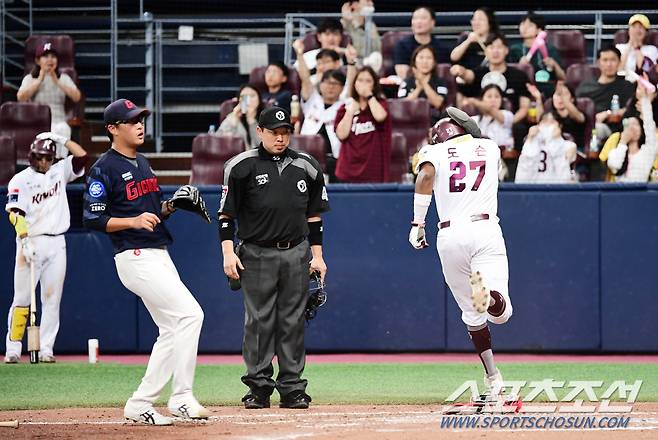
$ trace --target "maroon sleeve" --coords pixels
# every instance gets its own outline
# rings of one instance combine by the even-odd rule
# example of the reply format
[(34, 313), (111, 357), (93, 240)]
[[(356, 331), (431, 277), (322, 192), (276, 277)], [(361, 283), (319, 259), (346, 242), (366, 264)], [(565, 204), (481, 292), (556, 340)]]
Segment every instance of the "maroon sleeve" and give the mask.
[(88, 160), (88, 156), (86, 153), (85, 155), (78, 157), (73, 157), (72, 160), (72, 168), (74, 173), (76, 174), (80, 172), (84, 167)]
[(337, 127), (337, 126), (340, 122), (344, 116), (346, 112), (345, 104), (343, 104), (338, 110), (336, 116), (336, 118), (334, 122), (334, 131)]

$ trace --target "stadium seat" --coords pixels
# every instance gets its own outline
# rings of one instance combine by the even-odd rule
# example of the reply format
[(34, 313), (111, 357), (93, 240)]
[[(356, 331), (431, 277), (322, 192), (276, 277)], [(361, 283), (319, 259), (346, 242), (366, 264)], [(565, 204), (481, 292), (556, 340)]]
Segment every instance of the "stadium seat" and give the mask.
[(559, 30), (557, 31), (550, 31), (548, 34), (548, 42), (556, 48), (560, 55), (561, 61), (561, 66), (566, 69), (568, 67), (573, 64), (578, 63), (584, 64), (586, 62), (585, 51), (586, 46), (584, 36), (580, 30)]
[(7, 185), (16, 172), (16, 149), (12, 138), (5, 135), (0, 135), (0, 185)]
[(388, 106), (392, 121), (393, 130), (400, 133), (405, 136), (407, 145), (407, 158), (416, 152), (424, 143), (431, 125), (430, 112), (430, 106), (427, 100), (422, 98), (414, 100), (394, 99), (388, 99)]
[(24, 72), (27, 73), (31, 71), (35, 63), (34, 61), (37, 47), (46, 42), (51, 42), (57, 54), (58, 60), (58, 67), (62, 67), (75, 68), (75, 48), (73, 39), (67, 35), (32, 35), (25, 41), (24, 64)]
[(512, 67), (525, 73), (529, 80), (533, 83), (535, 82), (535, 72), (533, 67), (531, 64), (515, 63), (507, 63), (508, 67)]
[[(262, 66), (254, 68), (250, 73), (249, 83), (257, 87), (261, 93), (267, 91), (267, 87), (265, 83), (265, 72), (268, 66)], [(297, 72), (294, 68), (290, 68), (288, 77), (287, 88), (294, 94), (300, 95), (301, 81)]]
[[(593, 101), (589, 98), (586, 97), (576, 98), (576, 107), (585, 115), (586, 119), (584, 131), (584, 145), (580, 146), (585, 154), (589, 153), (589, 148), (592, 131), (595, 125), (595, 106)], [(552, 102), (552, 97), (544, 101), (544, 109), (547, 113), (553, 109)]]
[(456, 104), (457, 84), (454, 76), (450, 74), (450, 70), (451, 64), (447, 63), (441, 63), (437, 65), (436, 71), (438, 76), (445, 81), (448, 89), (448, 93), (444, 104), (444, 108), (448, 106), (452, 106)]
[(406, 137), (401, 132), (393, 132), (391, 142), (391, 157), (389, 173), (389, 178), (390, 182), (402, 182), (404, 175), (409, 172), (409, 157), (407, 153)]
[[(305, 35), (303, 39), (304, 47), (304, 52), (311, 50), (316, 49), (320, 47), (316, 38), (316, 32), (310, 32)], [(348, 44), (351, 44), (351, 37), (347, 34), (343, 32), (342, 37), (340, 44), (340, 47), (347, 47)]]
[(379, 73), (380, 77), (384, 77), (395, 74), (393, 61), (394, 49), (397, 42), (401, 39), (413, 33), (406, 31), (390, 31), (385, 33), (384, 33), (381, 39), (382, 55), (383, 59), (382, 66)]
[(325, 141), (323, 137), (319, 135), (296, 135), (291, 136), (289, 147), (300, 152), (306, 153), (315, 158), (319, 163), (323, 171), (326, 170), (326, 150)]
[(600, 75), (600, 70), (597, 66), (593, 65), (583, 64), (573, 64), (567, 68), (566, 75), (566, 83), (575, 90), (576, 90), (581, 82), (588, 79), (593, 78), (598, 78)]
[(50, 131), (51, 125), (51, 114), (49, 106), (43, 104), (27, 102), (28, 103), (7, 102), (0, 106), (0, 135), (10, 136), (13, 140), (16, 148), (16, 160), (19, 165), (28, 165), (28, 159), (29, 147), (36, 135), (42, 132)]
[(244, 142), (240, 136), (214, 136), (206, 133), (202, 133), (194, 138), (192, 148), (192, 158), (190, 184), (197, 185), (222, 185), (224, 176), (224, 164), (231, 158), (245, 150)]
[[(628, 42), (628, 29), (622, 29), (617, 31), (614, 35), (614, 44), (623, 44)], [(658, 47), (658, 29), (650, 29), (647, 33), (645, 40), (645, 44), (649, 44)]]
[(224, 101), (220, 104), (219, 125), (216, 127), (219, 127), (224, 119), (231, 113), (237, 104), (237, 100), (236, 98), (232, 98)]

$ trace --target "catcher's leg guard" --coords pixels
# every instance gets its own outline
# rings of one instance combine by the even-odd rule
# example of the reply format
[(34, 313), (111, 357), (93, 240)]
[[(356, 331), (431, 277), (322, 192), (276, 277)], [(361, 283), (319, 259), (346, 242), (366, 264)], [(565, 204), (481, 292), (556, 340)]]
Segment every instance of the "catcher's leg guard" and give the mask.
[(20, 342), (23, 338), (25, 331), (27, 320), (29, 313), (29, 307), (16, 306), (13, 311), (11, 320), (10, 333), (10, 340), (13, 341)]

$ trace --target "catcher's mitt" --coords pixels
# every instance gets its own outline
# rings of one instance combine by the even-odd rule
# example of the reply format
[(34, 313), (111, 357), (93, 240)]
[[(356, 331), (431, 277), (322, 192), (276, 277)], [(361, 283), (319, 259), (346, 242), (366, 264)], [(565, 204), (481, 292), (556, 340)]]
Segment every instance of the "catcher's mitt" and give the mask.
[(168, 204), (176, 209), (180, 209), (193, 212), (201, 216), (206, 222), (211, 223), (211, 219), (206, 209), (204, 201), (196, 187), (189, 185), (182, 185), (174, 194), (172, 198), (168, 200)]
[(306, 304), (305, 315), (307, 321), (312, 320), (316, 315), (318, 308), (325, 304), (327, 297), (325, 290), (325, 285), (320, 276), (320, 272), (312, 272), (310, 278), (309, 297)]

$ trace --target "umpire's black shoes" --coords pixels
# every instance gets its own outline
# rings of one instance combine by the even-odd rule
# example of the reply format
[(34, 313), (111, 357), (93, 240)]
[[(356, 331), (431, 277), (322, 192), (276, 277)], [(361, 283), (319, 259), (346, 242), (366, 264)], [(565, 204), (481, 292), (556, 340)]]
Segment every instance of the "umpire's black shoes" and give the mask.
[(281, 398), (280, 404), (280, 408), (301, 409), (306, 409), (309, 407), (309, 403), (312, 401), (311, 397), (302, 391), (292, 391), (286, 395)]
[(242, 397), (242, 401), (246, 409), (261, 409), (270, 407), (270, 400), (269, 396), (260, 396), (251, 392)]

